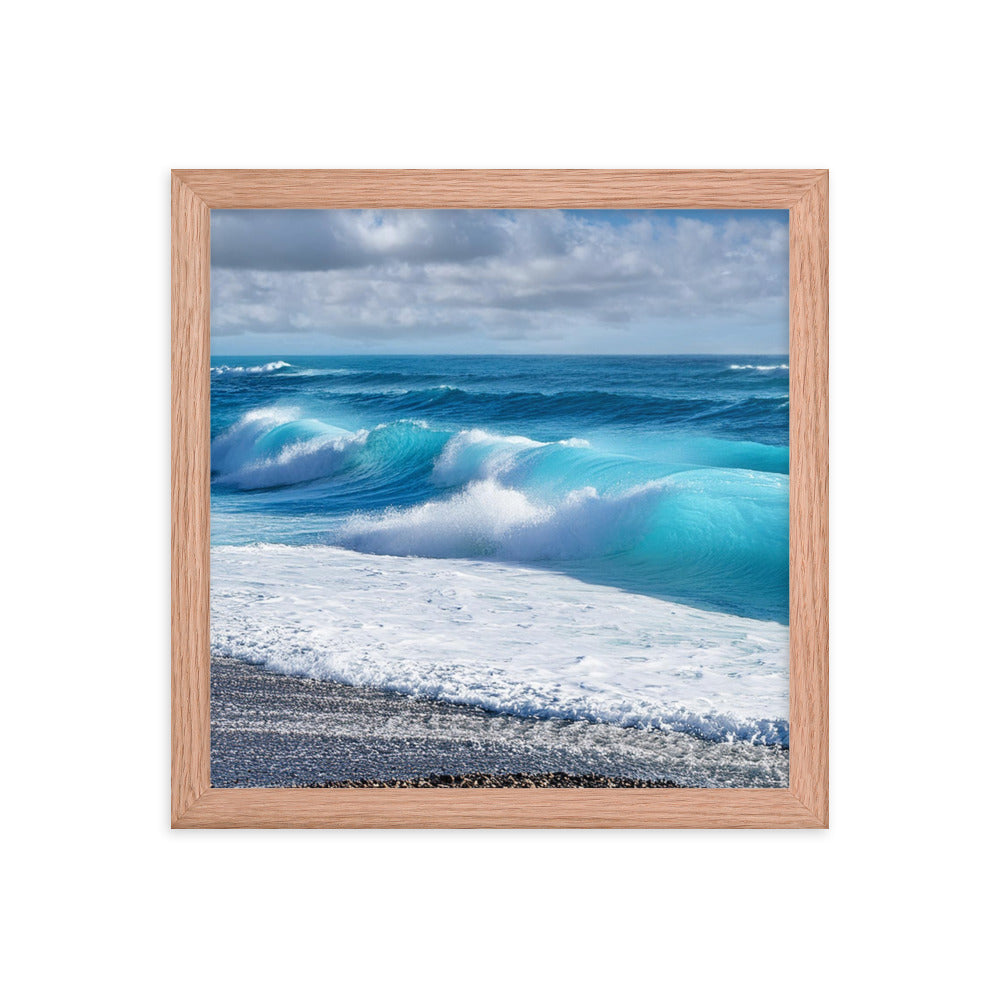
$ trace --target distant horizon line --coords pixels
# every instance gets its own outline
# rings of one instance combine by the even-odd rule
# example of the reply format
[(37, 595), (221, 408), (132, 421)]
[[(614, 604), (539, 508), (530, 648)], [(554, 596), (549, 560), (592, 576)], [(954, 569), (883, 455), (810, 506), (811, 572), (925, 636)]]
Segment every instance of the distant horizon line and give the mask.
[(469, 352), (388, 352), (366, 353), (358, 352), (324, 353), (298, 353), (269, 351), (261, 353), (229, 353), (212, 351), (210, 357), (259, 358), (280, 354), (286, 357), (426, 357), (487, 357), (492, 358), (515, 357), (788, 357), (790, 352), (670, 352), (656, 353), (652, 352), (632, 353), (573, 352), (531, 352), (527, 353), (505, 352), (501, 353)]

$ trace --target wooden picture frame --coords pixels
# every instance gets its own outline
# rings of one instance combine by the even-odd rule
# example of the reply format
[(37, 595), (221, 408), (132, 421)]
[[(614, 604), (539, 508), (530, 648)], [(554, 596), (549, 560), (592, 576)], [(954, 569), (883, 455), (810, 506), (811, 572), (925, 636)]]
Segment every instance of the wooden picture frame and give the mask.
[[(826, 828), (828, 824), (828, 173), (824, 170), (687, 171), (683, 170), (309, 170), (176, 170), (172, 172), (172, 540), (172, 744), (171, 819), (173, 828), (290, 827), (510, 827)], [(554, 208), (785, 209), (789, 210), (790, 540), (790, 786), (780, 789), (460, 789), (212, 788), (210, 774), (209, 537), (210, 495), (210, 210), (214, 208)]]

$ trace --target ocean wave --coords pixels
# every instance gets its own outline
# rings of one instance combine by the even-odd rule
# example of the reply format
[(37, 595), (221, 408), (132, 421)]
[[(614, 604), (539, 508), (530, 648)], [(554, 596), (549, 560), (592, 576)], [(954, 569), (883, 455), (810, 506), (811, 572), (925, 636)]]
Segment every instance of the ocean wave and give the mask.
[(537, 441), (527, 437), (497, 435), (478, 429), (462, 430), (450, 437), (435, 462), (433, 473), (435, 483), (444, 486), (455, 486), (475, 480), (493, 478), (510, 473), (526, 452), (549, 448), (590, 448), (589, 442), (582, 439), (568, 439), (553, 443)]
[(744, 425), (764, 434), (768, 442), (787, 439), (787, 419), (778, 399), (769, 395), (757, 395), (724, 401), (715, 396), (692, 397), (604, 391), (555, 391), (551, 392), (472, 390), (443, 385), (435, 387), (406, 388), (398, 386), (362, 391), (331, 390), (330, 395), (345, 407), (462, 422), (507, 422), (521, 414), (530, 414), (532, 419), (565, 423), (571, 426), (581, 421), (611, 426), (654, 422), (662, 426), (707, 425), (730, 427), (730, 416), (736, 416), (740, 431)]
[(496, 381), (496, 376), (473, 371), (465, 371), (446, 374), (432, 371), (409, 372), (405, 371), (361, 368), (339, 368), (328, 368), (309, 369), (317, 379), (322, 375), (331, 385), (347, 388), (356, 387), (396, 387), (409, 385), (416, 387), (454, 387), (449, 379), (457, 377), (466, 382), (488, 384)]
[(281, 360), (254, 366), (233, 366), (223, 365), (210, 368), (212, 375), (268, 374), (285, 369), (289, 369), (293, 367), (290, 363)]
[[(212, 442), (213, 486), (233, 491), (270, 490), (267, 510), (296, 515), (288, 524), (295, 537), (376, 554), (557, 564), (574, 573), (653, 593), (769, 617), (782, 615), (787, 599), (788, 477), (784, 472), (668, 465), (600, 452), (581, 439), (545, 442), (524, 436), (492, 434), (477, 428), (452, 433), (409, 418), (354, 432), (301, 414), (295, 408), (270, 407), (251, 411)], [(747, 450), (724, 442), (715, 445), (722, 460)], [(759, 445), (764, 456), (748, 453), (762, 468), (772, 461), (771, 450)]]
[(329, 476), (340, 470), (367, 441), (368, 431), (354, 433), (311, 419), (300, 419), (295, 409), (262, 408), (249, 412), (231, 428), (212, 443), (211, 462), (219, 482), (246, 490), (290, 485)]
[[(397, 479), (408, 474), (415, 478), (430, 473), (433, 486), (441, 488), (459, 486), (477, 479), (496, 478), (511, 486), (546, 480), (555, 488), (569, 489), (587, 485), (604, 486), (626, 477), (633, 486), (656, 476), (656, 469), (635, 459), (595, 451), (584, 438), (543, 441), (523, 435), (493, 433), (473, 427), (454, 432), (432, 428), (424, 419), (408, 417), (379, 424), (366, 431), (351, 432), (321, 420), (304, 419), (299, 408), (278, 406), (253, 409), (216, 437), (212, 444), (212, 468), (218, 484), (245, 489), (292, 485), (338, 474), (348, 467), (347, 455), (356, 456), (370, 478), (382, 473)], [(666, 461), (676, 466), (705, 465), (787, 473), (788, 449), (765, 444), (718, 440), (703, 436), (696, 439), (660, 440), (658, 446)], [(787, 416), (787, 398), (762, 402), (757, 406), (717, 405), (714, 411), (735, 426), (777, 406)], [(673, 470), (661, 463), (659, 475)]]
[(401, 475), (432, 471), (432, 481), (439, 486), (456, 486), (473, 480), (494, 477), (513, 468), (519, 456), (529, 450), (552, 448), (587, 448), (589, 443), (578, 438), (549, 444), (524, 437), (495, 435), (474, 428), (454, 433), (432, 429), (425, 421), (405, 419), (354, 432), (315, 419), (303, 418), (297, 408), (267, 407), (250, 411), (212, 442), (212, 469), (217, 483), (249, 490), (308, 482), (340, 473), (353, 461), (352, 470), (361, 470), (368, 476), (377, 471)]
[(763, 365), (743, 364), (730, 364), (728, 370), (753, 370), (761, 372), (766, 372), (780, 370), (785, 371), (789, 370), (788, 364)]
[(623, 490), (599, 490), (590, 485), (574, 489), (550, 501), (491, 479), (473, 481), (447, 498), (348, 516), (322, 537), (330, 545), (381, 555), (476, 559), (557, 567), (578, 576), (662, 596), (729, 609), (761, 617), (781, 617), (787, 598), (787, 477), (759, 474), (752, 476), (708, 471), (680, 473)]
[(592, 486), (573, 491), (555, 505), (539, 504), (520, 492), (490, 479), (470, 483), (461, 493), (447, 500), (431, 501), (413, 508), (353, 516), (331, 536), (339, 545), (356, 550), (381, 554), (438, 557), (490, 558), (525, 562), (577, 559), (609, 554), (640, 544), (649, 528), (650, 514), (660, 494), (672, 487), (669, 481), (651, 483), (615, 496), (602, 496)]

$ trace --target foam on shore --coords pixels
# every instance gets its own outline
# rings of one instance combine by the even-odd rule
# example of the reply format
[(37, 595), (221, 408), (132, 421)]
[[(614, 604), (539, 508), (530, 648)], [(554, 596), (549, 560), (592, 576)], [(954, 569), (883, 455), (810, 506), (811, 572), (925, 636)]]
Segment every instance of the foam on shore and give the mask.
[(570, 719), (687, 733), (711, 740), (788, 745), (788, 628), (784, 625), (698, 609), (579, 580), (547, 570), (460, 559), (369, 555), (333, 546), (215, 546), (212, 551), (212, 653), (243, 658), (280, 672), (428, 697), (525, 717)]

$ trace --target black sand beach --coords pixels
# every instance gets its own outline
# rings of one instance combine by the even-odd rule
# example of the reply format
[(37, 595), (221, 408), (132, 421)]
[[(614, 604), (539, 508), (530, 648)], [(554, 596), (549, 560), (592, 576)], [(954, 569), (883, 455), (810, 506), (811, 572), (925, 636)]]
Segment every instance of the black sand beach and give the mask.
[(565, 720), (524, 718), (389, 692), (277, 674), (238, 660), (218, 657), (211, 661), (211, 766), (213, 787), (280, 787), (405, 784), (420, 786), (491, 787), (502, 785), (585, 787), (649, 783), (704, 787), (785, 787), (788, 780), (788, 751), (782, 748), (711, 742), (687, 735)]

